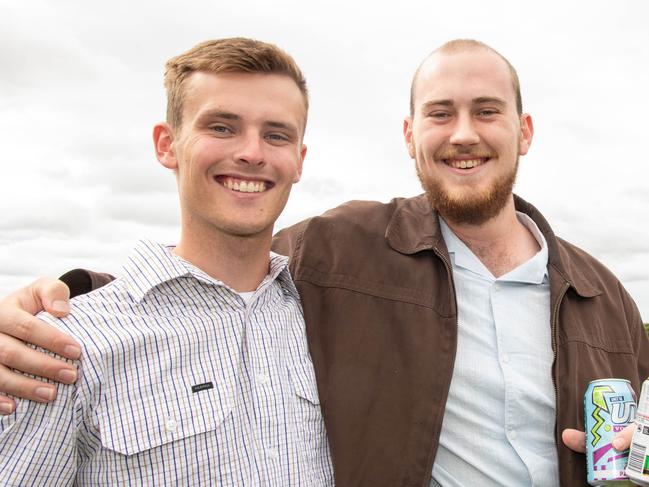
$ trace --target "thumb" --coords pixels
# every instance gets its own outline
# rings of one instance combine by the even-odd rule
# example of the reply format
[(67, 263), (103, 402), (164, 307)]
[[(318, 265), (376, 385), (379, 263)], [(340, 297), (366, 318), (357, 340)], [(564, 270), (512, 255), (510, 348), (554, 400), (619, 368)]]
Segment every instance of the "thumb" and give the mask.
[(564, 429), (562, 432), (562, 438), (564, 445), (578, 453), (584, 453), (586, 450), (586, 443), (585, 433), (582, 431), (574, 429)]
[(31, 289), (34, 300), (34, 303), (51, 314), (58, 317), (63, 317), (69, 313), (69, 301), (70, 291), (67, 285), (58, 279), (46, 278), (40, 278), (31, 285)]

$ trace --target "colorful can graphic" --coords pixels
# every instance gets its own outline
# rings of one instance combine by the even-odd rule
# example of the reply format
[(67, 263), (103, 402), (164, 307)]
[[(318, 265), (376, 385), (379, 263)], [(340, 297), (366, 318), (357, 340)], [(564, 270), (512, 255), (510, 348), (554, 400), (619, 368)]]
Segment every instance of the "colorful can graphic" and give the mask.
[(649, 486), (649, 386), (649, 378), (643, 384), (637, 410), (636, 421), (636, 427), (633, 436), (629, 457), (629, 462), (627, 466), (626, 472), (629, 478), (638, 485)]
[(611, 443), (616, 434), (634, 421), (636, 410), (636, 396), (628, 380), (611, 378), (592, 381), (587, 388), (584, 398), (584, 413), (586, 434), (587, 474), (588, 483), (593, 486), (612, 485), (632, 485), (624, 472), (627, 465), (628, 451), (620, 452), (614, 450)]

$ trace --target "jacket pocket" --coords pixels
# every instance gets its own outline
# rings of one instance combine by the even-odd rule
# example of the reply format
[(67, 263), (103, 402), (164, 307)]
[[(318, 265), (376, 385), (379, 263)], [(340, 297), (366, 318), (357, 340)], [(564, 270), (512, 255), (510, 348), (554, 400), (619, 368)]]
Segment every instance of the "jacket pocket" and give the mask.
[(132, 400), (125, 400), (122, 393), (119, 398), (107, 397), (98, 408), (97, 415), (102, 446), (111, 451), (125, 455), (133, 455), (171, 443), (181, 441), (196, 435), (216, 430), (231, 414), (234, 402), (233, 397), (233, 389), (228, 385), (219, 384), (213, 389), (196, 394), (173, 396), (171, 392), (163, 394), (151, 394)]

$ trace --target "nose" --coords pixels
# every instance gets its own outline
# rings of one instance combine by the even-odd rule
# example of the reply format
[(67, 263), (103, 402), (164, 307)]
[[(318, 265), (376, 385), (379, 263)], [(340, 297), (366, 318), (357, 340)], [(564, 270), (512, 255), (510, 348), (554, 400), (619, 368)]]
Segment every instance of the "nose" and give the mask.
[(467, 114), (463, 114), (458, 116), (450, 138), (450, 143), (454, 145), (464, 146), (477, 144), (481, 140), (476, 130), (471, 116)]
[(261, 135), (253, 131), (241, 135), (238, 145), (236, 147), (234, 157), (235, 161), (243, 164), (256, 165), (261, 165), (264, 163), (263, 142)]

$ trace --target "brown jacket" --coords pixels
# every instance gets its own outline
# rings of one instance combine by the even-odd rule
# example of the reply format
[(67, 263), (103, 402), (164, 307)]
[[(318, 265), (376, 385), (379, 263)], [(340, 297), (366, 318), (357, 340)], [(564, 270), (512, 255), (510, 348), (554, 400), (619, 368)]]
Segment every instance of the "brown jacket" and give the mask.
[[(273, 250), (291, 256), (291, 271), (303, 301), (308, 338), (333, 459), (337, 486), (390, 487), (401, 486), (428, 487), (454, 364), (457, 328), (453, 279), (447, 252), (436, 218), (424, 196), (408, 199), (396, 199), (386, 205), (374, 202), (351, 202), (278, 233)], [(562, 486), (585, 486), (585, 456), (571, 451), (560, 443), (560, 432), (567, 427), (583, 429), (583, 395), (589, 381), (599, 378), (617, 377), (629, 379), (638, 393), (642, 381), (649, 373), (649, 344), (636, 306), (621, 284), (604, 266), (583, 251), (554, 236), (547, 222), (533, 206), (517, 198), (515, 206), (533, 219), (548, 241), (554, 352), (553, 377), (556, 389), (557, 409), (556, 433)], [(72, 285), (73, 296), (105, 283), (110, 276), (74, 271), (64, 280)]]
[[(382, 203), (351, 202), (278, 233), (273, 250), (291, 256), (291, 271), (303, 302), (308, 336), (338, 486), (428, 486), (435, 456), (454, 363), (457, 335), (457, 315), (452, 272), (436, 216), (424, 196)], [(649, 371), (649, 344), (637, 307), (618, 280), (600, 263), (580, 249), (556, 237), (543, 217), (533, 206), (516, 197), (516, 209), (530, 215), (548, 241), (553, 347), (555, 354), (553, 369), (557, 406), (556, 435), (562, 486), (586, 486), (585, 456), (568, 450), (560, 441), (560, 432), (566, 427), (583, 429), (583, 395), (590, 380), (613, 377), (628, 378), (637, 392)]]

